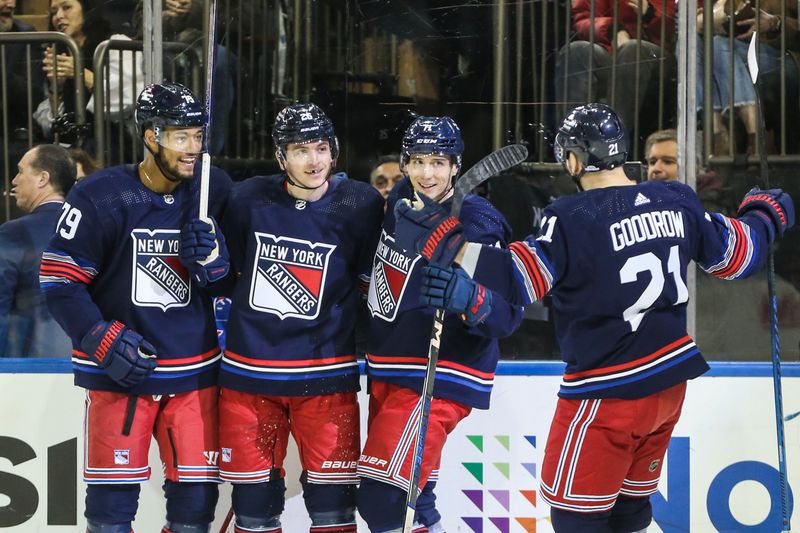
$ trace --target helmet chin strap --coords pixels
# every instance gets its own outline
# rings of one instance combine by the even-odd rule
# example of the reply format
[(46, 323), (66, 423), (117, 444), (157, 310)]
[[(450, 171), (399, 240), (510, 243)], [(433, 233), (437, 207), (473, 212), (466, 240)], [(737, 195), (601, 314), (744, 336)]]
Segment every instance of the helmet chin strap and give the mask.
[(157, 141), (156, 143), (158, 147), (158, 151), (154, 152), (149, 146), (148, 142), (144, 142), (145, 146), (149, 152), (150, 152), (157, 167), (166, 179), (171, 182), (178, 182), (183, 181), (183, 178), (176, 176), (170, 171), (161, 164), (161, 162), (163, 151), (163, 147)]
[(331, 178), (336, 161), (332, 161), (332, 162), (327, 175), (324, 181), (319, 185), (314, 187), (310, 187), (297, 182), (291, 178), (290, 174), (283, 167), (282, 169), (286, 175), (286, 179), (289, 184), (295, 187), (305, 190), (316, 190), (326, 185)]
[(294, 181), (288, 173), (286, 173), (286, 179), (289, 184), (295, 187), (306, 190), (315, 190), (327, 184), (331, 174), (330, 170), (325, 180), (319, 185), (314, 187), (310, 187), (299, 183)]
[[(569, 168), (569, 162), (570, 160), (569, 155), (563, 164), (565, 170), (570, 176), (573, 181), (576, 185), (579, 192), (585, 191), (581, 184), (581, 178), (586, 172), (585, 166), (581, 165), (580, 171), (574, 175)], [(578, 159), (576, 155), (576, 160)]]
[(581, 171), (577, 174), (570, 174), (571, 177), (577, 187), (579, 192), (583, 192), (585, 190), (584, 189), (581, 183), (581, 180), (582, 176), (587, 172), (583, 169), (581, 169)]
[(455, 176), (454, 178), (450, 180), (450, 184), (448, 188), (441, 193), (438, 197), (434, 199), (437, 203), (439, 203), (445, 200), (450, 193), (450, 192), (454, 190), (454, 188)]

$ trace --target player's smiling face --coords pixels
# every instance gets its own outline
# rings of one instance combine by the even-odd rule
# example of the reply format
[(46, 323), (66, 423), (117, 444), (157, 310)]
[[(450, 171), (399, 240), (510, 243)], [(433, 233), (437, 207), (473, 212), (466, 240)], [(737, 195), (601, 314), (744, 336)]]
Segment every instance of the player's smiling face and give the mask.
[(203, 128), (168, 128), (161, 132), (159, 142), (163, 149), (161, 153), (161, 164), (172, 176), (181, 180), (192, 180), (194, 175), (194, 167), (202, 150), (203, 138)]
[(432, 154), (425, 155), (419, 154), (412, 154), (405, 166), (405, 171), (408, 175), (415, 191), (439, 202), (449, 198), (452, 194), (452, 180), (459, 170), (458, 166), (454, 165), (448, 156)]
[(330, 145), (327, 140), (317, 140), (306, 143), (298, 144), (289, 144), (286, 148), (282, 166), (292, 180), (307, 187), (316, 188), (323, 184), (330, 174), (333, 163)]

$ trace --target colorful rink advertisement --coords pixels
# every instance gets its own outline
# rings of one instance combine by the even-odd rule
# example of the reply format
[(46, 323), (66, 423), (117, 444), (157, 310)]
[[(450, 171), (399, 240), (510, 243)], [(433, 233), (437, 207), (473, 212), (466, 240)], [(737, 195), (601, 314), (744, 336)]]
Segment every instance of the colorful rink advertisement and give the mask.
[[(780, 532), (781, 511), (771, 366), (763, 363), (715, 363), (708, 375), (690, 382), (682, 416), (671, 442), (658, 492), (653, 498), (655, 519), (648, 532)], [(451, 435), (445, 448), (437, 491), (437, 504), (448, 532), (492, 533), (551, 532), (547, 506), (539, 496), (539, 473), (559, 382), (560, 364), (503, 362), (496, 378), (490, 411), (474, 411)], [(82, 531), (84, 486), (81, 477), (84, 391), (73, 386), (68, 363), (25, 362), (0, 364), (0, 386), (4, 399), (0, 412), (0, 528), (21, 532)], [(790, 487), (800, 487), (800, 416), (792, 417), (800, 411), (800, 366), (785, 363), (783, 381), (787, 462)], [(152, 479), (142, 489), (136, 532), (158, 531), (165, 520), (158, 455), (154, 446), (151, 452)], [(282, 530), (288, 533), (309, 531), (298, 480), (300, 470), (295, 454), (291, 454), (287, 466), (287, 501)], [(218, 532), (230, 506), (230, 487), (224, 484), (213, 531)], [(366, 397), (362, 394), (362, 429), (366, 413)], [(362, 522), (358, 531), (369, 531)]]

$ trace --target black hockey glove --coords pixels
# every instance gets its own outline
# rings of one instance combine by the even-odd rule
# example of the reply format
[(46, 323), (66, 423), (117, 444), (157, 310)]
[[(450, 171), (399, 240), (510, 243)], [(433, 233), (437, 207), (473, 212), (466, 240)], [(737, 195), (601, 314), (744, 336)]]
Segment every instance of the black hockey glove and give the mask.
[(461, 319), (470, 327), (475, 326), (483, 322), (491, 311), (492, 303), (492, 294), (486, 288), (469, 277), (465, 271), (459, 268), (451, 269), (444, 269), (431, 265), (423, 268), (423, 276), (421, 300), (424, 304), (436, 308), (441, 308), (460, 315)]
[(120, 322), (116, 321), (100, 321), (94, 325), (81, 341), (81, 349), (95, 362), (102, 367), (113, 380), (124, 387), (133, 387), (141, 382), (151, 374), (157, 365), (155, 348), (140, 335)]
[(785, 230), (792, 227), (795, 222), (794, 206), (791, 196), (780, 189), (776, 189), (762, 190), (756, 187), (746, 193), (738, 209), (738, 215), (740, 216), (751, 211), (754, 211), (765, 219), (770, 222), (778, 236), (782, 237)]
[(412, 203), (406, 200), (400, 200), (395, 204), (394, 211), (396, 221), (395, 230), (395, 243), (405, 251), (413, 250), (418, 253), (432, 264), (447, 268), (452, 264), (460, 249), (466, 242), (463, 232), (463, 227), (457, 218), (450, 215), (443, 206), (424, 195), (415, 195), (417, 199)]
[(212, 217), (210, 223), (199, 219), (193, 219), (182, 227), (180, 235), (180, 261), (187, 269), (199, 286), (204, 287), (209, 283), (217, 282), (228, 274), (230, 267), (229, 256), (224, 237), (221, 232), (217, 231), (218, 226)]

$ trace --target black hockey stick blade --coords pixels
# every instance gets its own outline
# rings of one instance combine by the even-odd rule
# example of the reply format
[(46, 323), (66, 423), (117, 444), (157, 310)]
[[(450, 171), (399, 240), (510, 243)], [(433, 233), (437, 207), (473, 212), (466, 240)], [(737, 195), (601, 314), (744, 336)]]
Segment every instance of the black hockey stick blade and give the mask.
[(513, 144), (499, 149), (486, 156), (474, 165), (456, 181), (451, 214), (458, 217), (465, 197), (476, 187), (488, 179), (509, 169), (524, 161), (528, 155), (527, 147), (520, 144)]
[[(444, 311), (439, 308), (435, 314), (429, 345), (428, 359), (423, 384), (419, 417), (416, 426), (415, 437), (412, 442), (414, 447), (414, 457), (409, 478), (409, 486), (407, 494), (403, 533), (411, 533), (413, 527), (424, 448), (439, 352), (439, 345), (443, 329)], [(473, 166), (456, 182), (451, 213), (454, 217), (459, 215), (465, 197), (477, 186), (489, 178), (509, 169), (525, 160), (528, 154), (525, 146), (517, 144), (504, 147), (486, 156)]]

